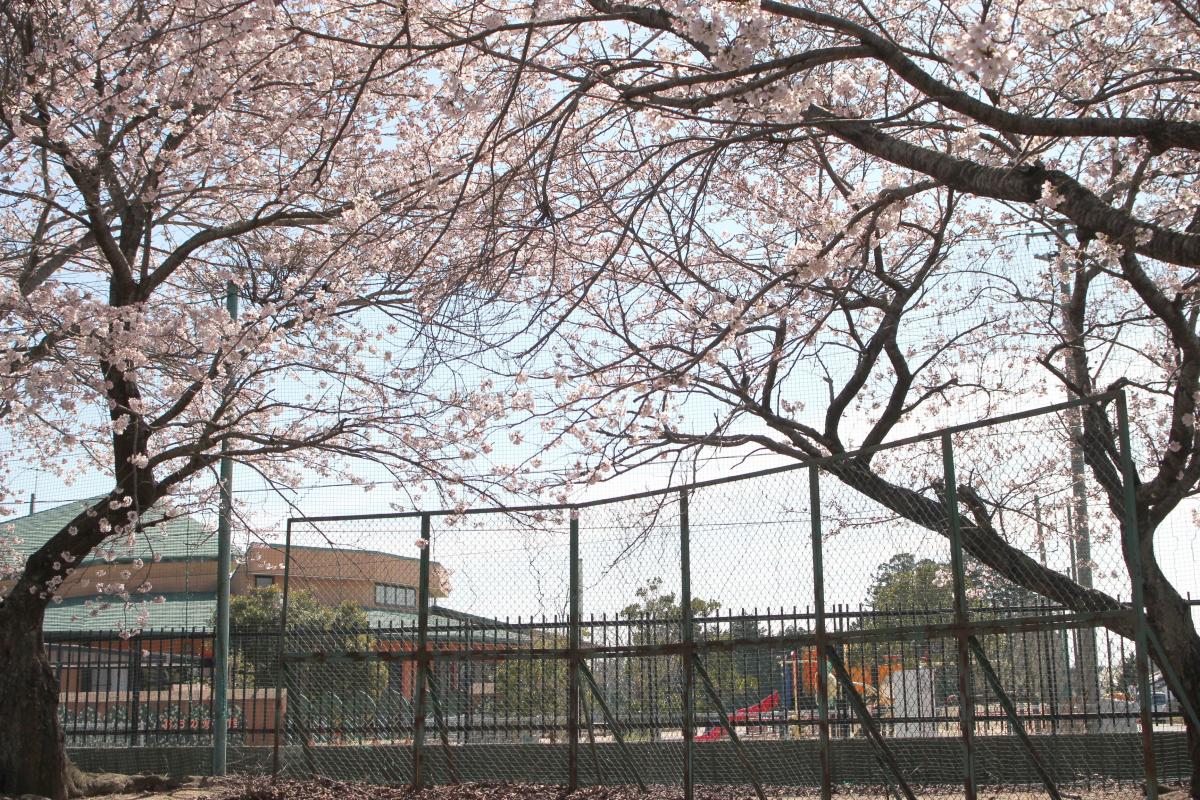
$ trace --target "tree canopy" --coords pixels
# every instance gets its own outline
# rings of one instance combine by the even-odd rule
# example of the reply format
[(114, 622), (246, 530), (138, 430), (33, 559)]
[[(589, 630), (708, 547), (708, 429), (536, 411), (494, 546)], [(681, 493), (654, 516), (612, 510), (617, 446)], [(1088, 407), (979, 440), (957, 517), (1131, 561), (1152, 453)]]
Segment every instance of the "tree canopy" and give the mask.
[[(280, 588), (273, 586), (253, 589), (247, 594), (230, 597), (230, 626), (234, 669), (242, 671), (245, 685), (263, 688), (280, 688), (283, 684), (278, 657), (283, 605)], [(312, 593), (301, 589), (289, 590), (287, 614), (287, 634), (293, 646), (314, 651), (364, 651), (371, 645), (368, 618), (365, 609), (347, 601), (334, 605), (321, 603)], [(335, 695), (350, 706), (355, 695), (362, 693), (378, 698), (388, 686), (390, 672), (388, 664), (381, 661), (368, 661), (364, 663), (340, 663), (291, 666), (288, 671), (291, 687), (302, 687), (303, 694), (310, 698), (325, 694)]]
[[(543, 422), (537, 445), (570, 447), (569, 484), (603, 479), (659, 458), (749, 447), (803, 460), (881, 443), (967, 407), (981, 415), (1045, 391), (1074, 398), (1125, 385), (1135, 397), (1137, 547), (1151, 623), (1192, 698), (1200, 698), (1200, 645), (1187, 603), (1156, 561), (1155, 532), (1200, 485), (1195, 419), (1200, 392), (1197, 64), (1200, 16), (1179, 0), (1073, 5), (1060, 2), (721, 2), (573, 0), (527, 3), (17, 2), (0, 9), (0, 307), (6, 340), (0, 379), (0, 425), (18, 453), (4, 468), (103, 469), (114, 489), (23, 563), (0, 544), (0, 578), (13, 584), (0, 607), (0, 653), (38, 652), (42, 611), (69, 569), (102, 541), (139, 536), (141, 514), (174, 495), (203, 499), (209, 470), (226, 453), (281, 486), (337, 470), (345, 457), (380, 462), (402, 489), (438, 477), (456, 506), (483, 492), (523, 488), (515, 468), (488, 463), (494, 423), (516, 413)], [(1028, 481), (966, 476), (958, 490), (970, 555), (1010, 582), (1072, 610), (1119, 610), (1123, 598), (1061, 571), (1011, 544), (1004, 514), (1031, 517), (1037, 488), (1053, 482), (1062, 496), (1082, 481), (1027, 453)], [(935, 484), (881, 458), (834, 461), (827, 471), (896, 519), (944, 533), (949, 512)], [(1112, 408), (1093, 404), (1062, 424), (1087, 468), (1092, 513), (1119, 519), (1125, 487)], [(61, 799), (61, 742), (46, 734), (39, 759), (16, 758), (0, 725), (0, 774), (49, 765), (28, 782)], [(9, 655), (0, 668), (32, 709), (54, 705), (45, 664)], [(1020, 271), (990, 251), (1014, 230), (1055, 243), (1046, 269)], [(502, 354), (525, 360), (502, 388), (490, 376)], [(245, 309), (236, 322), (216, 305), (232, 283)], [(1192, 731), (1192, 760), (1200, 771), (1200, 732)], [(103, 588), (129, 602), (133, 594), (117, 582)]]

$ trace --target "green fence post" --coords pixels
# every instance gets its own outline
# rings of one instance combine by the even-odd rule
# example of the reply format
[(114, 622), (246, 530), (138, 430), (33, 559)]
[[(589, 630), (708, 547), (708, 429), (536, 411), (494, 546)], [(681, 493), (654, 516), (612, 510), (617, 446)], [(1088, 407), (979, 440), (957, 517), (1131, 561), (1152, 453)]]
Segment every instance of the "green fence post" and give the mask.
[(289, 518), (286, 524), (284, 555), (284, 568), (280, 620), (277, 636), (276, 669), (274, 713), (274, 729), (272, 763), (272, 777), (277, 779), (280, 769), (280, 747), (285, 724), (284, 715), (293, 713), (291, 708), (285, 710), (283, 706), (283, 691), (287, 683), (286, 636), (290, 575), (290, 554), (293, 520)]
[(966, 598), (964, 557), (958, 508), (957, 491), (952, 441), (950, 433), (943, 433), (941, 439), (943, 461), (945, 500), (950, 540), (955, 622), (957, 629), (959, 713), (964, 756), (964, 787), (967, 800), (976, 800), (976, 785), (974, 755), (974, 709), (970, 674), (971, 662), (966, 627), (969, 621)]
[(141, 636), (129, 640), (127, 674), (129, 701), (129, 726), (130, 746), (138, 746), (141, 709), (142, 674), (141, 663)]
[(1151, 709), (1153, 696), (1150, 690), (1147, 639), (1147, 623), (1145, 611), (1142, 562), (1135, 489), (1136, 472), (1132, 460), (1126, 395), (1123, 390), (1116, 398), (1124, 501), (1123, 540), (1131, 584), (1131, 603), (1134, 620), (1136, 665), (1139, 699), (1146, 796), (1149, 800), (1156, 800), (1158, 795)]
[[(832, 768), (829, 717), (827, 634), (826, 625), (823, 562), (823, 538), (820, 508), (820, 474), (817, 466), (808, 467), (809, 481), (811, 535), (817, 666), (817, 685), (815, 691), (817, 702), (819, 742), (819, 759), (821, 771), (821, 800), (829, 800), (832, 796)], [(792, 662), (793, 678), (793, 701), (796, 702), (800, 683), (799, 672), (800, 661), (798, 646), (796, 652), (797, 658)]]
[(683, 738), (684, 742), (683, 765), (684, 800), (694, 800), (694, 788), (693, 762), (695, 719), (694, 696), (694, 661), (695, 653), (692, 647), (694, 639), (690, 569), (689, 495), (687, 490), (681, 490), (679, 495), (680, 525), (681, 610), (682, 622), (681, 637), (684, 647), (682, 662), (683, 670)]
[[(230, 641), (229, 621), (230, 591), (233, 460), (228, 456), (229, 440), (224, 438), (221, 443), (222, 456), (219, 469), (220, 483), (218, 526), (217, 594), (214, 652), (214, 674), (212, 700), (213, 743), (212, 772), (214, 776), (226, 776), (227, 763), (228, 703)], [(231, 319), (236, 320), (238, 313), (238, 290), (233, 282), (228, 282), (226, 288), (226, 307)]]
[(570, 511), (569, 532), (569, 659), (567, 725), (568, 729), (568, 792), (573, 792), (579, 787), (578, 766), (580, 719), (579, 715), (580, 703), (581, 594), (581, 583), (579, 553), (579, 513), (573, 507)]
[(431, 519), (429, 514), (422, 514), (421, 519), (421, 544), (419, 558), (418, 620), (416, 664), (416, 695), (413, 749), (413, 789), (421, 789), (425, 786), (424, 761), (424, 747), (427, 692), (427, 681), (429, 674), (428, 628), (430, 574)]

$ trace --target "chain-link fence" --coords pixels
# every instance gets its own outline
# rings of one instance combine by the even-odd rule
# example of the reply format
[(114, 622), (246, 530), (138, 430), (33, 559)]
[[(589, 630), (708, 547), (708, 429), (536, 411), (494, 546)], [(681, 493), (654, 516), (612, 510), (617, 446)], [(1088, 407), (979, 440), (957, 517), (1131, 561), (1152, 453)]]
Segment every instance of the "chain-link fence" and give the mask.
[(1148, 525), (1137, 519), (1124, 395), (1113, 393), (763, 473), (572, 506), (291, 519), (286, 545), (253, 547), (246, 558), (250, 579), (283, 595), (282, 634), (271, 637), (280, 709), (272, 765), (279, 772), (419, 785), (464, 781), (675, 786), (688, 798), (697, 785), (744, 785), (762, 795), (778, 787), (881, 786), (910, 799), (931, 786), (958, 786), (970, 798), (983, 786), (1023, 787), (1058, 798), (1060, 785), (1156, 784), (1190, 775), (1184, 729), (1192, 709), (1143, 615), (1140, 542)]

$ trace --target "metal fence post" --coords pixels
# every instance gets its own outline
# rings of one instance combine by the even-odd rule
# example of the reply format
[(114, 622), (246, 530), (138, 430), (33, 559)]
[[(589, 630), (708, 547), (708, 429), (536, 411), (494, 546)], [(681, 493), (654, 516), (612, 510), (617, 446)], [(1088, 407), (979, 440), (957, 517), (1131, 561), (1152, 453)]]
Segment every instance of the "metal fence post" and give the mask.
[[(214, 664), (211, 700), (213, 733), (212, 775), (225, 777), (227, 769), (228, 699), (230, 655), (230, 635), (231, 501), (232, 463), (228, 457), (223, 457), (221, 463), (220, 510), (218, 528), (217, 591), (214, 639)], [(226, 439), (222, 444), (222, 450), (227, 449), (228, 444)]]
[(967, 800), (976, 800), (976, 787), (974, 756), (974, 711), (970, 673), (971, 661), (966, 627), (969, 621), (966, 598), (965, 571), (960, 523), (958, 511), (957, 489), (951, 435), (943, 432), (941, 439), (943, 461), (945, 501), (950, 539), (955, 623), (957, 628), (959, 713), (964, 756), (964, 787)]
[(578, 774), (580, 719), (580, 668), (581, 628), (581, 582), (579, 556), (579, 513), (573, 507), (570, 511), (569, 530), (569, 655), (567, 720), (568, 734), (568, 792), (574, 792), (579, 786)]
[(284, 555), (284, 568), (280, 620), (277, 638), (273, 752), (272, 761), (272, 777), (276, 779), (280, 770), (280, 749), (284, 723), (284, 715), (292, 710), (283, 708), (283, 690), (286, 683), (287, 667), (285, 646), (289, 592), (290, 566), (290, 554), (293, 520), (289, 518), (286, 524)]
[[(816, 696), (817, 702), (819, 742), (819, 759), (821, 770), (821, 800), (829, 800), (832, 796), (832, 772), (829, 715), (827, 638), (823, 566), (823, 538), (820, 508), (820, 474), (817, 466), (809, 466), (810, 518), (816, 636), (817, 676)], [(800, 663), (797, 657), (792, 663), (794, 686), (793, 698), (798, 694), (799, 679), (795, 674), (799, 669)]]
[(694, 800), (694, 788), (693, 761), (695, 721), (694, 692), (694, 652), (692, 648), (694, 637), (692, 610), (690, 563), (689, 497), (688, 490), (682, 490), (679, 496), (680, 524), (681, 615), (682, 619), (681, 638), (684, 645), (684, 654), (682, 660), (684, 686), (682, 699), (684, 752), (683, 765), (684, 800)]
[(431, 535), (431, 519), (429, 513), (421, 516), (421, 538), (423, 543), (420, 549), (418, 603), (418, 620), (416, 666), (416, 694), (413, 748), (413, 788), (420, 789), (425, 786), (424, 742), (429, 654), (428, 649), (428, 627)]
[(1147, 638), (1147, 622), (1145, 610), (1142, 561), (1135, 488), (1136, 473), (1132, 459), (1126, 396), (1123, 390), (1116, 398), (1124, 503), (1123, 537), (1127, 563), (1130, 575), (1132, 612), (1134, 616), (1135, 648), (1142, 740), (1146, 798), (1154, 800), (1158, 797), (1151, 709), (1153, 696), (1150, 690)]
[[(230, 594), (233, 460), (228, 456), (229, 440), (224, 438), (221, 443), (222, 456), (219, 469), (220, 481), (220, 497), (218, 521), (217, 592), (214, 651), (214, 674), (212, 698), (213, 744), (212, 771), (213, 776), (226, 776), (227, 760), (229, 661), (229, 618)], [(236, 320), (238, 312), (238, 292), (234, 282), (228, 282), (226, 288), (226, 307), (231, 319)]]
[(128, 652), (128, 671), (127, 684), (130, 701), (129, 721), (130, 745), (136, 747), (139, 743), (139, 733), (141, 710), (140, 698), (141, 694), (141, 655), (142, 651), (140, 635), (127, 640)]

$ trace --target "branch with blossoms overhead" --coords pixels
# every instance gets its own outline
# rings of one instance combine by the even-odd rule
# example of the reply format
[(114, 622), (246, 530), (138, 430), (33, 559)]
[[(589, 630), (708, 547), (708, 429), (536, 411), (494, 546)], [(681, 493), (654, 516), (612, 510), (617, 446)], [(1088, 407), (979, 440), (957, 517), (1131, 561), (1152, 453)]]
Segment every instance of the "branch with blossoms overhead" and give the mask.
[[(544, 441), (572, 453), (571, 485), (602, 481), (664, 459), (676, 464), (720, 450), (759, 450), (803, 460), (884, 442), (901, 432), (952, 421), (955, 408), (971, 408), (976, 417), (1044, 395), (1078, 397), (1127, 386), (1143, 468), (1135, 488), (1148, 609), (1179, 673), (1200, 670), (1200, 645), (1186, 603), (1158, 568), (1154, 531), (1198, 491), (1200, 456), (1195, 437), (1200, 246), (1200, 119), (1194, 105), (1200, 25), (1181, 3), (1085, 8), (1052, 1), (971, 5), (938, 2), (591, 2), (500, 8), (482, 25), (470, 14), (447, 18), (446, 27), (510, 79), (508, 116), (491, 140), (517, 143), (495, 188), (494, 233), (539, 254), (535, 278), (513, 285), (549, 311), (527, 353)], [(1014, 550), (992, 518), (1002, 512), (1030, 514), (1016, 496), (1036, 492), (1036, 482), (994, 491), (976, 474), (959, 488), (971, 554), (993, 569), (1070, 608), (1114, 608), (1116, 602)], [(912, 485), (882, 462), (859, 458), (835, 476), (902, 519), (945, 532), (947, 511), (931, 485)], [(1094, 485), (1093, 509), (1118, 509), (1125, 489), (1111, 410), (1090, 406), (1070, 429)], [(1044, 265), (1029, 258), (1042, 243), (1055, 252)], [(1045, 481), (1065, 479), (1031, 455)], [(1190, 745), (1200, 785), (1200, 731)]]
[[(442, 9), (407, 16), (404, 53), (393, 35), (381, 49), (350, 46), (378, 34), (392, 17), (351, 15), (336, 7), (299, 12), (265, 2), (189, 9), (153, 5), (135, 15), (121, 4), (82, 7), (67, 21), (46, 5), (9, 4), (0, 65), (0, 219), (5, 240), (0, 318), (7, 341), (0, 368), (0, 422), (14, 449), (61, 478), (94, 470), (112, 475), (114, 489), (27, 559), (9, 552), (3, 559), (4, 612), (35, 623), (79, 561), (95, 548), (128, 547), (155, 525), (149, 511), (173, 499), (190, 508), (212, 499), (211, 473), (224, 454), (251, 468), (281, 492), (314, 474), (358, 479), (351, 462), (381, 465), (400, 492), (429, 481), (455, 492), (454, 503), (511, 495), (525, 484), (514, 469), (462, 458), (490, 450), (494, 431), (514, 409), (511, 395), (486, 388), (445, 391), (440, 372), (452, 368), (494, 369), (493, 350), (514, 335), (503, 285), (522, 266), (513, 247), (493, 241), (483, 221), (492, 211), (478, 144), (490, 134), (485, 117), (467, 124), (446, 114), (447, 77), (469, 75), (455, 55), (463, 44), (443, 30)], [(136, 602), (139, 588), (116, 581), (99, 589), (97, 602)], [(236, 286), (243, 310), (235, 321), (218, 308), (227, 284)]]

